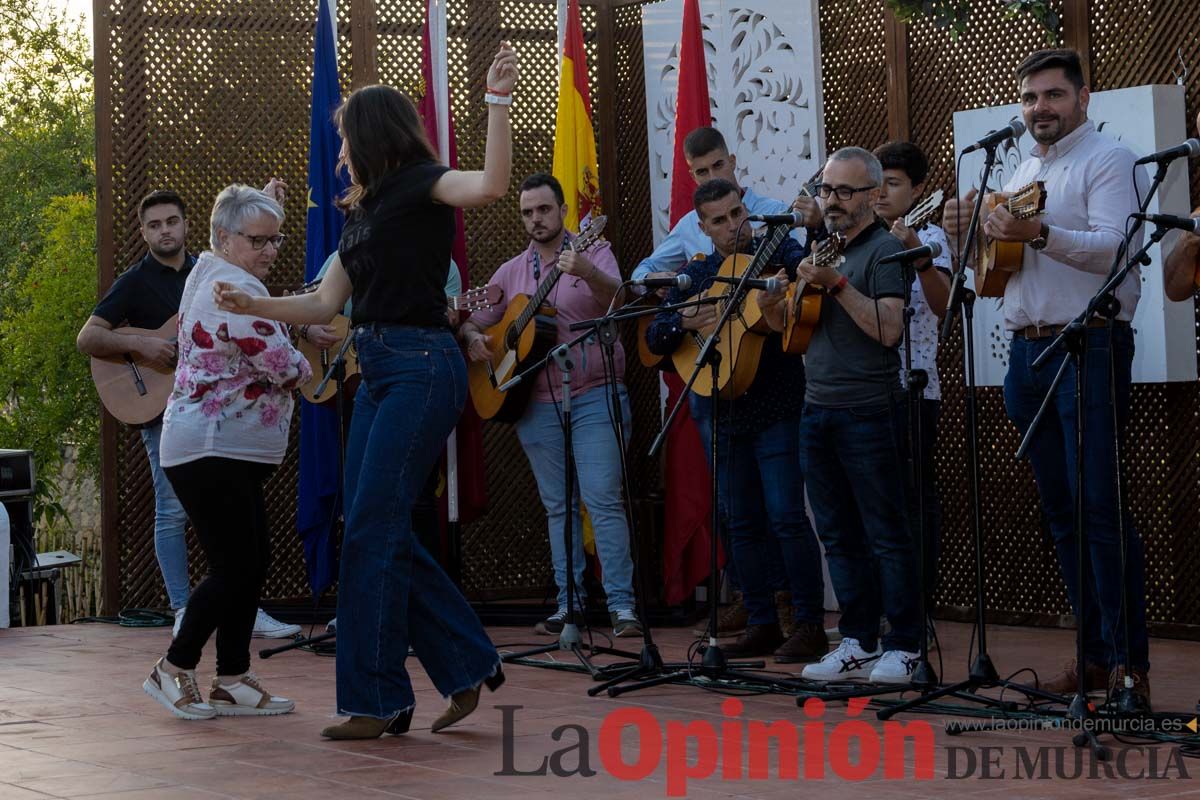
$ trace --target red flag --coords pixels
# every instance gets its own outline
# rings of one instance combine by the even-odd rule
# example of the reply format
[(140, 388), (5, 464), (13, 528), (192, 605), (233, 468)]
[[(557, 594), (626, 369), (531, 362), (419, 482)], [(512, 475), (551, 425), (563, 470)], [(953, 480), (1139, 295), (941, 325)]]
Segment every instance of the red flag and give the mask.
[[(459, 510), (459, 522), (468, 524), (482, 515), (487, 505), (482, 428), (481, 421), (468, 396), (466, 405), (457, 427), (457, 463)], [(435, 90), (430, 29), (431, 1), (426, 3), (426, 16), (422, 34), (421, 87), (418, 109), (422, 115), (427, 135), (435, 150), (441, 153), (438, 119), (438, 104), (444, 104), (447, 126), (447, 165), (456, 170), (458, 166), (456, 140), (452, 111), (448, 95), (439, 97)], [(470, 283), (462, 209), (455, 209), (456, 232), (451, 255), (459, 271), (463, 292), (470, 288)], [(442, 508), (444, 517), (446, 494), (442, 494)]]
[(673, 163), (670, 205), (670, 226), (674, 226), (682, 216), (693, 210), (692, 195), (697, 187), (689, 171), (683, 148), (685, 137), (696, 128), (708, 126), (712, 123), (707, 74), (698, 0), (685, 0), (679, 62)]
[[(666, 488), (664, 538), (664, 565), (665, 599), (670, 605), (684, 601), (711, 571), (709, 554), (711, 530), (710, 474), (703, 445), (685, 402), (668, 436), (664, 482)], [(712, 124), (698, 0), (685, 0), (679, 65), (670, 209), (671, 226), (693, 209), (692, 196), (696, 188), (684, 155), (683, 141), (691, 130)], [(683, 382), (676, 374), (662, 373), (668, 389), (668, 408), (672, 407), (683, 390)]]

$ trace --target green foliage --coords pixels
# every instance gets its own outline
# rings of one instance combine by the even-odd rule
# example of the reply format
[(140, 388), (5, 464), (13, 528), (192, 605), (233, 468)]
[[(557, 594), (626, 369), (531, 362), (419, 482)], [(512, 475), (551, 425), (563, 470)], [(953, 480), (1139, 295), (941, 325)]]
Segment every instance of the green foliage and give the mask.
[[(918, 18), (931, 18), (936, 27), (949, 29), (951, 38), (955, 39), (967, 30), (971, 0), (886, 0), (886, 5), (902, 22), (909, 23)], [(1005, 3), (1005, 17), (1012, 20), (1023, 14), (1031, 16), (1044, 29), (1048, 45), (1057, 43), (1060, 34), (1061, 20), (1050, 8), (1049, 3), (1039, 0), (1013, 0)]]
[(63, 443), (74, 442), (80, 446), (80, 469), (96, 474), (99, 408), (87, 374), (87, 362), (74, 350), (74, 336), (94, 303), (96, 288), (94, 114), (91, 48), (80, 19), (70, 19), (61, 8), (61, 0), (0, 0), (0, 327), (0, 447), (28, 447), (36, 452), (38, 480), (34, 514), (45, 524), (71, 526), (58, 502)]
[(37, 511), (49, 524), (62, 515), (56, 482), (62, 462), (64, 442), (78, 446), (78, 468), (94, 476), (98, 473), (99, 404), (91, 379), (87, 360), (76, 351), (74, 340), (82, 320), (87, 319), (96, 297), (96, 250), (95, 201), (91, 196), (75, 195), (52, 199), (38, 229), (42, 243), (40, 253), (12, 292), (15, 303), (0, 324), (0, 395), (5, 401), (0, 411), (0, 442), (7, 446), (34, 450), (39, 477)]
[(0, 0), (0, 188), (0, 318), (6, 315), (21, 279), (37, 258), (40, 250), (39, 223), (49, 198), (77, 193), (92, 194), (95, 188), (94, 153), (93, 67), (89, 43), (80, 20), (69, 19), (65, 12), (49, 7), (45, 0)]

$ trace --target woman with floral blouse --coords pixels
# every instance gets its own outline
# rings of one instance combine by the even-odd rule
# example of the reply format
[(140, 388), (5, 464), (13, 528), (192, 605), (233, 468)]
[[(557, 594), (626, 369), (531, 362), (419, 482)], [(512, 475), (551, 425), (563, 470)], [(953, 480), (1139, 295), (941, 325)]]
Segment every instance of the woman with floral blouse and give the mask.
[[(207, 557), (209, 572), (192, 594), (182, 625), (165, 657), (158, 661), (142, 688), (179, 717), (199, 720), (221, 715), (276, 715), (292, 711), (293, 701), (271, 695), (249, 670), (251, 637), (260, 591), (269, 566), (269, 526), (264, 503), (263, 483), (284, 457), (293, 409), (292, 391), (311, 377), (310, 365), (291, 343), (282, 323), (220, 310), (213, 301), (213, 282), (233, 283), (249, 295), (268, 296), (263, 282), (284, 238), (279, 232), (284, 213), (279, 201), (261, 191), (235, 183), (219, 193), (211, 216), (211, 250), (202, 254), (188, 278), (179, 310), (178, 357), (174, 388), (165, 413), (160, 455), (162, 466), (194, 526)], [(216, 631), (217, 667), (208, 702), (201, 695), (195, 672), (202, 648)]]

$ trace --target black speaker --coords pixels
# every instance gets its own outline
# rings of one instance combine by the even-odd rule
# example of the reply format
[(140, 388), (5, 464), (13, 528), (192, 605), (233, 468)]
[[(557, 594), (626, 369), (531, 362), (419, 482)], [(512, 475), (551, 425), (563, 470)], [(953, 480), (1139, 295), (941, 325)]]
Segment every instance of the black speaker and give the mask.
[(35, 483), (35, 472), (32, 451), (28, 450), (20, 450), (0, 449), (0, 498), (18, 498), (33, 497)]

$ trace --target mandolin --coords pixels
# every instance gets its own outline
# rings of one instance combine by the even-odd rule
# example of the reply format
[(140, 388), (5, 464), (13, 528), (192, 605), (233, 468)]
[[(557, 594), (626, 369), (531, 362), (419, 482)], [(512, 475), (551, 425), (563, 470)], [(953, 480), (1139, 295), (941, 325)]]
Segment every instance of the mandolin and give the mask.
[(983, 297), (1002, 297), (1009, 278), (1022, 267), (1025, 243), (992, 240), (981, 233), (989, 213), (1003, 205), (1016, 219), (1029, 219), (1044, 212), (1046, 200), (1046, 190), (1043, 182), (1035, 181), (1011, 193), (990, 193), (985, 196), (981, 209), (975, 275), (976, 295)]
[[(491, 361), (470, 362), (468, 369), (468, 383), (471, 398), (480, 418), (515, 423), (524, 412), (534, 384), (534, 380), (525, 380), (507, 392), (500, 391), (499, 387), (529, 366), (544, 358), (557, 342), (557, 327), (554, 319), (555, 309), (544, 305), (562, 273), (555, 265), (549, 271), (532, 297), (520, 293), (510, 298), (504, 317), (484, 332), (493, 341)], [(599, 239), (607, 221), (606, 216), (595, 216), (584, 231), (567, 245), (577, 252), (584, 251)]]
[[(91, 373), (103, 406), (119, 421), (132, 425), (144, 424), (154, 419), (165, 411), (174, 383), (174, 365), (164, 366), (151, 365), (132, 353), (116, 356), (91, 358)], [(178, 315), (174, 315), (159, 328), (154, 330), (129, 327), (116, 328), (112, 332), (123, 335), (149, 336), (172, 342), (177, 338)]]
[[(785, 318), (782, 344), (785, 352), (794, 355), (803, 355), (807, 349), (820, 318), (821, 306), (825, 294), (822, 288), (813, 286), (799, 279), (788, 287), (785, 303)], [(814, 266), (826, 266), (835, 269), (844, 262), (845, 237), (840, 233), (835, 233), (816, 245), (811, 256)]]

